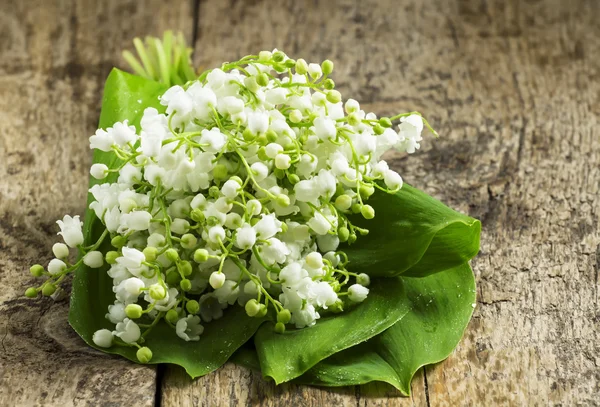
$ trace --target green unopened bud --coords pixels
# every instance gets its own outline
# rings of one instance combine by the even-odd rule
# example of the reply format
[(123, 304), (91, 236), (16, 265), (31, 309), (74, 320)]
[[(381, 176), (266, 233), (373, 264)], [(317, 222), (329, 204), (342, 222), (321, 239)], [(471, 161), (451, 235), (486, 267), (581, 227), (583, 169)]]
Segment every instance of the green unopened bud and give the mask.
[(352, 212), (356, 214), (361, 212), (361, 205), (358, 203), (354, 203), (351, 207)]
[(282, 334), (286, 331), (285, 324), (278, 322), (278, 324), (277, 322), (274, 329), (277, 334)]
[(153, 355), (151, 350), (147, 347), (143, 347), (139, 349), (138, 349), (136, 353), (137, 360), (141, 363), (147, 363), (151, 360)]
[(220, 196), (220, 188), (215, 185), (214, 185), (209, 188), (208, 193), (209, 197), (216, 199), (218, 199)]
[(177, 262), (179, 260), (179, 256), (178, 251), (173, 248), (169, 248), (165, 253), (165, 255), (169, 261), (173, 262)]
[(33, 298), (37, 297), (38, 293), (36, 288), (34, 287), (29, 287), (25, 292), (25, 296), (29, 298)]
[(275, 198), (275, 202), (279, 205), (283, 207), (286, 207), (290, 205), (290, 200), (288, 196), (284, 194), (280, 194)]
[(295, 69), (297, 74), (303, 75), (307, 73), (308, 69), (308, 65), (306, 61), (304, 59), (300, 58), (296, 60)]
[(291, 173), (288, 172), (287, 175), (288, 181), (293, 185), (297, 184), (300, 180), (299, 176), (295, 174)]
[(357, 113), (355, 112), (353, 112), (347, 116), (348, 120), (348, 124), (352, 125), (350, 126), (355, 126), (359, 125), (361, 121)]
[(165, 318), (166, 320), (172, 324), (176, 324), (179, 319), (179, 315), (178, 313), (175, 309), (171, 309), (166, 313)]
[(213, 177), (218, 180), (222, 180), (226, 179), (228, 175), (228, 171), (226, 166), (223, 164), (218, 164), (214, 167), (213, 172)]
[(197, 208), (192, 210), (190, 215), (192, 220), (193, 220), (198, 223), (202, 223), (205, 219), (205, 216), (201, 209)]
[(256, 315), (257, 318), (261, 318), (265, 316), (266, 316), (268, 310), (266, 306), (267, 305), (262, 304), (258, 304), (260, 305), (260, 309)]
[(379, 119), (379, 123), (382, 127), (387, 128), (388, 128), (392, 127), (392, 123), (390, 119), (387, 117), (383, 117)]
[(278, 137), (277, 133), (273, 130), (269, 129), (265, 134), (268, 142), (270, 143), (274, 143), (277, 139)]
[(116, 259), (121, 256), (120, 255), (117, 251), (108, 251), (105, 256), (105, 259), (108, 264), (112, 264), (111, 265), (116, 263)]
[(186, 309), (190, 314), (194, 314), (194, 315), (198, 313), (200, 309), (200, 306), (197, 300), (191, 300), (186, 303)]
[(209, 252), (205, 249), (197, 249), (194, 253), (194, 261), (198, 263), (202, 263), (206, 262), (209, 258)]
[(257, 315), (261, 309), (261, 305), (256, 299), (252, 299), (245, 303), (245, 310), (248, 316), (253, 317)]
[(338, 236), (341, 242), (345, 242), (348, 240), (350, 233), (349, 234), (349, 229), (346, 227), (343, 226), (338, 229)]
[(36, 264), (32, 266), (31, 265), (30, 272), (34, 277), (41, 277), (43, 274), (45, 270), (44, 270), (43, 266), (39, 265), (40, 264)]
[(284, 63), (284, 65), (288, 68), (294, 68), (296, 64), (296, 61), (294, 59), (288, 58)]
[(127, 239), (124, 236), (118, 235), (111, 239), (111, 245), (114, 247), (119, 249), (123, 247), (127, 243)]
[(334, 65), (332, 61), (330, 60), (326, 60), (322, 62), (321, 67), (322, 70), (324, 75), (330, 75), (332, 72), (334, 68)]
[(255, 78), (253, 76), (249, 76), (244, 79), (244, 84), (250, 91), (255, 92), (259, 89), (259, 87), (257, 83)]
[(343, 301), (339, 299), (337, 299), (328, 309), (334, 313), (339, 313), (343, 312)]
[(286, 173), (285, 170), (279, 169), (280, 168), (275, 168), (273, 172), (275, 174), (276, 178), (280, 180), (285, 178), (286, 177)]
[(193, 270), (192, 267), (191, 263), (188, 261), (181, 261), (178, 265), (180, 272), (186, 277), (191, 275)]
[(267, 74), (263, 72), (257, 76), (256, 77), (256, 81), (258, 85), (263, 86), (263, 87), (268, 85), (269, 81), (269, 78)]
[(151, 298), (157, 301), (160, 300), (164, 299), (166, 296), (166, 290), (164, 286), (158, 283), (154, 284), (152, 284), (149, 289), (149, 294)]
[(330, 90), (327, 94), (327, 100), (331, 103), (337, 103), (341, 101), (341, 95), (339, 91), (335, 90)]
[(360, 186), (359, 192), (362, 198), (365, 199), (369, 197), (374, 194), (375, 189), (373, 186), (364, 184)]
[(264, 61), (262, 62), (269, 61), (272, 57), (272, 52), (268, 51), (260, 51), (258, 56), (260, 61)]
[(55, 293), (55, 292), (57, 288), (54, 284), (50, 283), (47, 283), (43, 285), (42, 290), (42, 294), (45, 296), (50, 296)]
[(342, 211), (346, 211), (347, 210), (351, 207), (352, 203), (352, 198), (348, 195), (344, 194), (337, 197), (334, 204), (336, 208)]
[(384, 133), (385, 130), (381, 125), (377, 124), (373, 127), (373, 129), (376, 135), (380, 135)]
[(276, 62), (281, 62), (284, 60), (285, 56), (285, 54), (284, 53), (280, 51), (277, 51), (272, 54), (272, 59)]
[[(283, 222), (282, 221), (281, 228), (281, 232), (285, 234), (285, 232), (286, 234), (288, 230), (288, 226), (287, 223)], [(274, 268), (276, 268), (275, 266)]]
[(323, 87), (328, 90), (334, 89), (335, 87), (335, 83), (332, 79), (328, 78), (324, 81), (323, 82)]
[(195, 247), (197, 243), (197, 238), (193, 234), (187, 233), (182, 236), (181, 239), (180, 243), (183, 248), (187, 249), (191, 249)]
[(170, 286), (174, 286), (179, 284), (181, 280), (181, 276), (180, 275), (176, 270), (176, 268), (171, 268), (166, 274), (166, 283)]
[(373, 219), (375, 215), (375, 212), (373, 208), (369, 205), (363, 205), (361, 209), (361, 213), (364, 218), (367, 219)]
[(282, 309), (277, 315), (277, 322), (285, 324), (289, 323), (289, 322), (291, 318), (291, 314), (289, 310), (287, 309)]
[(257, 217), (252, 217), (250, 220), (250, 224), (251, 226), (255, 226), (258, 222), (260, 219)]
[(267, 155), (266, 153), (266, 149), (264, 147), (260, 147), (257, 153), (258, 157), (261, 161), (267, 161), (270, 159)]
[(348, 243), (350, 244), (354, 244), (352, 243), (356, 242), (357, 238), (356, 234), (352, 233), (352, 235), (351, 233), (348, 239)]
[(138, 304), (128, 304), (125, 308), (125, 313), (128, 318), (132, 319), (136, 319), (140, 318), (143, 314), (143, 310), (141, 306)]
[(302, 113), (297, 109), (295, 109), (291, 111), (289, 115), (289, 120), (293, 123), (297, 123), (301, 122), (303, 117)]
[(357, 277), (356, 279), (357, 283), (361, 285), (366, 287), (370, 285), (370, 278), (367, 274), (363, 273), (360, 273)]
[(191, 290), (192, 286), (191, 281), (188, 279), (182, 279), (180, 283), (180, 286), (183, 291), (187, 292)]
[(157, 248), (153, 247), (146, 247), (143, 251), (143, 253), (147, 262), (151, 262), (155, 261), (157, 256), (158, 252)]
[(246, 128), (243, 132), (242, 134), (244, 139), (246, 142), (250, 142), (254, 140), (256, 138), (256, 134), (252, 132), (249, 128)]

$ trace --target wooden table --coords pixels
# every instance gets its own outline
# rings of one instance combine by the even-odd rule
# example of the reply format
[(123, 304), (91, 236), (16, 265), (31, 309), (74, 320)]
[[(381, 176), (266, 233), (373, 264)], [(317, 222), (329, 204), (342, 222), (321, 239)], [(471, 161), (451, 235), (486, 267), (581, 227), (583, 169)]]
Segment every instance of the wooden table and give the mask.
[[(600, 266), (600, 122), (600, 3), (595, 1), (414, 0), (270, 1), (0, 0), (0, 386), (0, 406), (56, 405), (147, 406), (285, 405), (393, 406), (600, 405), (600, 321), (598, 270)], [(21, 294), (33, 282), (27, 272), (28, 264), (49, 261), (59, 216), (84, 212), (90, 158), (87, 140), (97, 126), (103, 83), (112, 65), (123, 66), (120, 53), (135, 36), (157, 35), (169, 28), (182, 31), (195, 48), (195, 63), (206, 68), (273, 46), (308, 60), (332, 59), (336, 63), (335, 80), (344, 95), (353, 96), (379, 115), (416, 109), (426, 114), (442, 136), (438, 141), (427, 137), (420, 152), (408, 159), (389, 157), (406, 180), (454, 207), (483, 221), (481, 253), (473, 262), (478, 284), (478, 306), (464, 338), (451, 358), (416, 374), (412, 398), (401, 398), (391, 387), (375, 384), (355, 388), (325, 389), (265, 383), (259, 374), (230, 365), (193, 382), (179, 368), (142, 366), (99, 353), (84, 345), (67, 324), (68, 301), (27, 300)]]

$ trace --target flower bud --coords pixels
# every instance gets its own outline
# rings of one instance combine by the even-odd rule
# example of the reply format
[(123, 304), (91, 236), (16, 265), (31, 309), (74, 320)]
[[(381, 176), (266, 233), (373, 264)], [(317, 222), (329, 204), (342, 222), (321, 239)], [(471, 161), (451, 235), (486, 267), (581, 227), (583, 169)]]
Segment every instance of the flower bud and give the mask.
[(223, 180), (227, 178), (228, 172), (227, 167), (223, 164), (219, 164), (214, 167), (213, 172), (213, 177), (218, 180)]
[(331, 103), (337, 103), (341, 101), (341, 95), (339, 91), (335, 90), (330, 90), (327, 94), (327, 100)]
[(356, 113), (357, 112), (352, 112), (347, 116), (348, 122), (351, 126), (355, 126), (359, 125), (361, 121), (359, 117)]
[(260, 51), (258, 57), (259, 55), (259, 60), (265, 62), (265, 61), (269, 61), (272, 57), (272, 53), (269, 51)]
[(367, 219), (373, 219), (375, 215), (375, 212), (373, 208), (369, 205), (363, 205), (361, 209), (361, 213), (364, 218)]
[(149, 294), (151, 298), (157, 301), (164, 299), (166, 295), (166, 290), (164, 286), (158, 283), (154, 284), (152, 284), (149, 289)]
[(329, 306), (328, 310), (329, 310), (334, 313), (339, 313), (343, 312), (343, 301), (338, 298), (334, 303), (333, 305)]
[(25, 296), (29, 298), (33, 298), (37, 297), (38, 293), (37, 289), (34, 287), (29, 287), (25, 292)]
[(226, 277), (224, 273), (220, 272), (214, 272), (210, 275), (209, 280), (209, 284), (210, 284), (212, 288), (217, 289), (222, 287), (225, 281)]
[(248, 316), (253, 317), (257, 315), (261, 308), (260, 305), (256, 299), (250, 299), (245, 305), (245, 310)]
[(150, 362), (153, 356), (152, 351), (147, 347), (142, 347), (136, 352), (136, 356), (139, 362), (144, 364)]
[(334, 68), (334, 65), (332, 61), (330, 60), (326, 60), (322, 62), (321, 67), (322, 71), (324, 75), (330, 75), (332, 72)]
[(295, 69), (297, 74), (303, 75), (307, 73), (308, 69), (308, 65), (306, 61), (304, 59), (300, 58), (296, 60)]
[(113, 340), (113, 334), (110, 330), (106, 329), (101, 329), (94, 332), (93, 337), (92, 336), (93, 341), (96, 346), (104, 348), (108, 348), (112, 346)]
[(116, 251), (108, 251), (105, 256), (105, 259), (108, 264), (115, 264), (118, 257), (120, 257), (119, 253)]
[(127, 317), (131, 319), (136, 319), (140, 318), (143, 314), (143, 310), (141, 306), (138, 304), (128, 304), (125, 308), (125, 312)]
[(373, 186), (364, 184), (360, 186), (359, 191), (360, 194), (363, 199), (366, 199), (370, 197), (374, 193), (375, 189)]
[(361, 212), (361, 205), (358, 203), (354, 203), (353, 205), (352, 203), (351, 209), (353, 213), (357, 214)]
[(256, 315), (257, 318), (261, 318), (265, 316), (266, 316), (268, 310), (265, 304), (259, 304), (260, 308), (260, 309)]
[(346, 227), (343, 226), (338, 229), (338, 236), (341, 242), (345, 242), (348, 240), (350, 233), (349, 234), (349, 229)]
[(177, 311), (175, 309), (171, 309), (166, 313), (165, 318), (167, 321), (173, 324), (176, 324), (179, 319), (179, 315)]
[(384, 128), (388, 128), (392, 127), (392, 123), (390, 119), (387, 117), (383, 117), (379, 119), (379, 125), (380, 125)]
[(186, 292), (190, 291), (192, 287), (191, 282), (189, 279), (182, 279), (180, 283), (180, 286), (182, 290)]
[(44, 284), (42, 288), (42, 294), (45, 296), (51, 296), (56, 290), (57, 289), (55, 285), (51, 283), (48, 282)]
[(34, 277), (41, 277), (43, 274), (45, 270), (44, 269), (41, 265), (37, 264), (36, 264), (32, 266), (31, 265), (30, 272)]
[(200, 308), (199, 302), (195, 300), (191, 300), (186, 303), (186, 310), (191, 314), (196, 314), (199, 312)]
[(164, 253), (169, 261), (173, 262), (177, 262), (179, 259), (179, 255), (177, 251), (175, 249), (171, 248)]
[(158, 252), (157, 248), (153, 247), (148, 247), (144, 248), (143, 253), (145, 257), (145, 261), (147, 262), (151, 262), (155, 261), (157, 256)]
[(373, 127), (373, 129), (376, 135), (380, 135), (384, 133), (385, 130), (381, 125), (377, 124)]
[(356, 279), (358, 284), (359, 284), (366, 287), (370, 285), (370, 277), (365, 273), (360, 273), (357, 277)]
[(167, 271), (166, 276), (166, 283), (170, 286), (174, 286), (179, 284), (181, 280), (181, 275), (177, 272), (175, 268), (173, 268), (169, 270), (171, 271)]
[(127, 242), (127, 238), (123, 236), (119, 235), (118, 235), (111, 239), (111, 245), (116, 248), (119, 249), (123, 247)]
[(99, 251), (89, 251), (83, 258), (83, 263), (89, 267), (92, 268), (101, 268), (104, 263), (104, 259), (102, 253)]
[(69, 254), (69, 248), (66, 244), (62, 243), (55, 243), (52, 247), (52, 251), (56, 258), (60, 259), (64, 259), (68, 258)]
[(67, 267), (65, 263), (61, 260), (57, 259), (53, 259), (49, 262), (48, 267), (48, 272), (52, 275), (56, 275), (62, 273)]
[(322, 71), (321, 67), (318, 64), (312, 63), (308, 65), (308, 72), (310, 76), (313, 80), (319, 79), (322, 75)]
[(291, 163), (291, 159), (289, 155), (285, 154), (277, 154), (275, 158), (275, 165), (277, 169), (284, 170), (290, 168)]
[(255, 77), (249, 76), (244, 79), (244, 84), (250, 91), (255, 92), (259, 89), (259, 87)]
[(352, 203), (352, 198), (348, 195), (344, 194), (337, 197), (334, 204), (336, 208), (342, 211), (346, 211), (347, 210), (351, 207)]
[(250, 128), (246, 128), (243, 132), (242, 135), (243, 137), (246, 142), (250, 142), (254, 140), (256, 138), (256, 134), (254, 134)]
[(270, 129), (266, 132), (266, 134), (265, 135), (268, 142), (271, 143), (275, 143), (276, 140), (277, 142), (278, 137), (277, 133), (274, 131)]
[(272, 59), (276, 62), (281, 62), (284, 60), (285, 56), (285, 54), (284, 53), (280, 51), (277, 51), (272, 54)]
[(196, 246), (197, 242), (197, 237), (192, 234), (189, 233), (182, 235), (180, 243), (183, 248), (187, 249), (191, 249)]
[(356, 242), (357, 238), (356, 234), (352, 233), (352, 235), (351, 233), (348, 239), (348, 243), (350, 244), (354, 244), (352, 243)]
[(268, 85), (269, 81), (268, 75), (264, 72), (256, 76), (256, 81), (258, 85), (263, 86), (263, 87)]
[(178, 265), (179, 270), (183, 276), (187, 277), (191, 275), (193, 270), (192, 267), (191, 263), (188, 261), (181, 261)]
[(97, 163), (91, 166), (90, 170), (90, 174), (96, 179), (100, 180), (105, 178), (108, 174), (108, 168), (105, 164)]
[(277, 315), (277, 322), (284, 324), (290, 323), (289, 322), (291, 318), (291, 314), (289, 310), (287, 309), (282, 309)]
[(197, 249), (194, 253), (194, 261), (198, 263), (203, 263), (207, 261), (209, 257), (209, 252), (205, 249)]
[(331, 79), (329, 78), (324, 81), (323, 82), (323, 87), (328, 90), (334, 89), (335, 87), (335, 82)]
[(301, 122), (303, 117), (302, 113), (297, 109), (295, 109), (291, 111), (289, 115), (289, 120), (293, 123), (297, 123)]
[(292, 59), (287, 59), (284, 63), (284, 65), (288, 68), (294, 68), (296, 63), (296, 61)]
[(284, 333), (286, 329), (284, 324), (280, 322), (278, 322), (277, 324), (276, 322), (275, 329), (274, 327), (275, 332), (279, 334), (283, 334)]
[(201, 209), (197, 208), (192, 210), (190, 215), (192, 220), (198, 223), (202, 223), (205, 219), (205, 216)]
[(291, 173), (288, 173), (287, 176), (288, 179), (291, 184), (293, 185), (297, 184), (300, 180), (299, 176), (295, 174)]
[(275, 201), (277, 204), (283, 207), (286, 207), (290, 205), (290, 200), (288, 196), (284, 194), (280, 194), (276, 196)]

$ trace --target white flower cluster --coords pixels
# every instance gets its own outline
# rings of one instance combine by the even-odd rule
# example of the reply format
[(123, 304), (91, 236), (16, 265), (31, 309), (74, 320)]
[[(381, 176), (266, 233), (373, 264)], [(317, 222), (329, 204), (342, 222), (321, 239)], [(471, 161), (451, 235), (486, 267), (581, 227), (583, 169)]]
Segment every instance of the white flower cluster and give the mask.
[[(411, 153), (419, 148), (424, 121), (417, 112), (380, 119), (362, 110), (358, 102), (350, 98), (344, 103), (329, 77), (334, 65), (328, 60), (319, 65), (291, 59), (278, 50), (244, 58), (203, 74), (198, 80), (168, 89), (160, 99), (166, 113), (148, 107), (144, 112), (139, 131), (125, 120), (90, 137), (90, 147), (115, 154), (121, 164), (115, 169), (100, 163), (91, 166), (93, 178), (113, 181), (94, 185), (90, 190), (95, 200), (89, 206), (106, 227), (104, 235), (92, 248), (83, 248), (80, 219), (67, 217), (60, 224), (65, 243), (86, 253), (77, 265), (63, 262), (68, 253), (66, 246), (55, 248), (56, 259), (51, 261), (47, 273), (62, 276), (82, 262), (91, 267), (101, 267), (105, 258), (114, 284), (115, 301), (106, 315), (116, 329), (97, 331), (93, 338), (97, 346), (108, 347), (115, 341), (136, 346), (142, 335), (139, 320), (150, 329), (159, 320), (164, 318), (184, 341), (197, 341), (204, 330), (202, 323), (221, 318), (226, 307), (238, 303), (250, 317), (264, 317), (270, 308), (275, 311), (277, 332), (283, 332), (287, 323), (299, 328), (313, 325), (324, 311), (341, 312), (345, 304), (362, 302), (368, 295), (369, 276), (348, 271), (346, 254), (338, 250), (341, 242), (350, 244), (367, 231), (351, 223), (353, 215), (371, 219), (376, 213), (365, 201), (378, 189), (393, 193), (402, 187), (402, 179), (380, 156), (391, 148)], [(115, 250), (102, 254), (96, 250), (102, 239), (108, 235)], [(151, 353), (138, 352), (139, 360), (149, 360)], [(398, 131), (392, 129), (392, 121), (400, 119)], [(38, 274), (46, 273), (39, 265)]]

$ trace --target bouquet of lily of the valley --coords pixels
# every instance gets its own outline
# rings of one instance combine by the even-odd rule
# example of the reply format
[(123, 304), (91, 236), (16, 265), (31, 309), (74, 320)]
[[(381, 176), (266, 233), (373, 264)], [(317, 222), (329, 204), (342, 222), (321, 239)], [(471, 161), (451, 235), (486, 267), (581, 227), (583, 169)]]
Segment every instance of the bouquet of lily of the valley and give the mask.
[[(452, 210), (408, 184), (381, 157), (392, 148), (410, 154), (419, 149), (424, 127), (435, 133), (421, 114), (412, 111), (385, 118), (364, 111), (356, 100), (343, 98), (331, 77), (334, 65), (329, 59), (319, 64), (291, 58), (281, 51), (264, 51), (198, 74), (190, 67), (190, 51), (182, 39), (167, 33), (163, 39), (135, 40), (138, 56), (125, 52), (133, 74), (114, 69), (106, 81), (99, 128), (88, 140), (94, 154), (85, 222), (69, 215), (57, 222), (64, 242), (52, 246), (55, 257), (46, 267), (34, 265), (30, 272), (46, 281), (25, 291), (28, 298), (41, 294), (56, 297), (66, 276), (74, 271), (69, 322), (90, 346), (143, 363), (173, 363), (183, 366), (192, 378), (207, 374), (230, 360), (259, 370), (277, 383), (290, 381), (325, 386), (355, 385), (373, 381), (386, 381), (408, 395), (411, 378), (419, 367), (445, 359), (460, 339), (475, 307), (475, 279), (467, 261), (479, 251), (480, 222)], [(70, 261), (72, 248), (78, 251), (77, 261)]]

